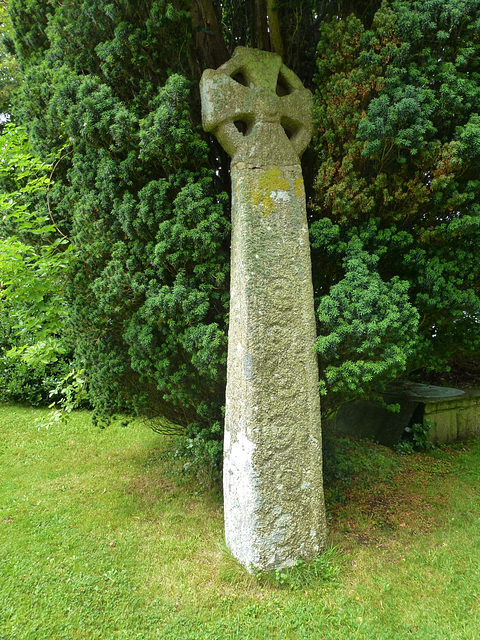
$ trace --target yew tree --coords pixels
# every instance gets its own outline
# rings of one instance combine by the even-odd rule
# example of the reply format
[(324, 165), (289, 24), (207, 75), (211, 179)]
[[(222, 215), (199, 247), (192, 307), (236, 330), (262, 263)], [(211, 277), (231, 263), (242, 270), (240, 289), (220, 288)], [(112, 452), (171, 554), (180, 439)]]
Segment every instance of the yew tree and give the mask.
[(480, 360), (479, 246), (480, 232), (480, 0), (395, 0), (389, 3), (316, 0), (113, 0), (105, 3), (98, 0), (10, 0), (16, 56), (25, 79), (12, 107), (15, 120), (27, 128), (36, 152), (50, 157), (55, 150), (64, 149), (50, 188), (50, 207), (57, 226), (71, 242), (73, 254), (66, 293), (76, 359), (87, 373), (91, 401), (100, 416), (126, 409), (164, 418), (186, 428), (195, 450), (216, 459), (222, 432), (229, 294), (229, 161), (214, 139), (201, 130), (198, 81), (203, 70), (226, 62), (238, 44), (278, 52), (315, 95), (315, 135), (303, 161), (311, 228), (313, 271), (318, 311), (318, 348), (324, 405), (330, 411), (347, 398), (374, 396), (398, 377), (414, 376), (426, 380), (460, 368), (478, 379)]

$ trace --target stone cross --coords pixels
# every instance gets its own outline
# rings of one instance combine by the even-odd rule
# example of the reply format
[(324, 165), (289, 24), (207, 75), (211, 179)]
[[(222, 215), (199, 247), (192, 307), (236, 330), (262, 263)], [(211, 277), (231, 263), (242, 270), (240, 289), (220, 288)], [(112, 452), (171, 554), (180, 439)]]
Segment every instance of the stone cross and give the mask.
[(250, 570), (270, 570), (285, 567), (318, 556), (325, 543), (325, 518), (321, 462), (322, 458), (317, 360), (313, 349), (316, 336), (310, 254), (303, 179), (299, 158), (310, 141), (312, 97), (295, 74), (284, 65), (279, 55), (263, 51), (238, 47), (231, 59), (217, 70), (206, 70), (200, 81), (203, 129), (214, 134), (231, 158), (232, 204), (231, 276), (224, 454), (225, 541), (235, 557)]

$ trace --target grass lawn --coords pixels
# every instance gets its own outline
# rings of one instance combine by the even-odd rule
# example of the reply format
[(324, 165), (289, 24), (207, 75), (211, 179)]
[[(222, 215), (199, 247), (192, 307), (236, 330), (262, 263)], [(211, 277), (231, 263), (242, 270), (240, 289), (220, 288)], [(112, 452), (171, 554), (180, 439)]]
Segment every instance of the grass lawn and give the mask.
[(42, 411), (0, 404), (0, 640), (86, 639), (171, 640), (289, 639), (328, 640), (479, 640), (480, 632), (480, 442), (404, 457), (381, 449), (382, 457), (392, 459), (399, 470), (388, 481), (379, 477), (364, 488), (350, 487), (344, 504), (329, 505), (329, 548), (324, 556), (310, 567), (261, 578), (249, 575), (228, 555), (223, 542), (222, 498), (212, 489), (202, 488), (181, 473), (180, 463), (169, 456), (176, 441), (153, 433), (141, 422), (99, 430), (90, 424), (88, 412), (75, 413), (67, 423), (47, 428), (35, 424)]

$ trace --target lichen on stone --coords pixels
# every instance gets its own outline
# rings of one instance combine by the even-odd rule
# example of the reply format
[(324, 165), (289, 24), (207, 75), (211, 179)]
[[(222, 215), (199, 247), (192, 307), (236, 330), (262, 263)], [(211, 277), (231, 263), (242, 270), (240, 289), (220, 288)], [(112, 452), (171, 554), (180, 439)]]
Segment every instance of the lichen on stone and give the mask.
[[(253, 205), (260, 208), (263, 216), (271, 215), (275, 210), (276, 206), (275, 199), (290, 199), (289, 192), (291, 188), (289, 181), (285, 179), (280, 168), (275, 166), (267, 169), (260, 176), (256, 185), (252, 188), (251, 195), (251, 201)], [(281, 195), (284, 193), (286, 195), (282, 198)]]
[(295, 192), (298, 198), (302, 198), (304, 194), (304, 182), (302, 177), (298, 177), (295, 181), (294, 188), (295, 186)]

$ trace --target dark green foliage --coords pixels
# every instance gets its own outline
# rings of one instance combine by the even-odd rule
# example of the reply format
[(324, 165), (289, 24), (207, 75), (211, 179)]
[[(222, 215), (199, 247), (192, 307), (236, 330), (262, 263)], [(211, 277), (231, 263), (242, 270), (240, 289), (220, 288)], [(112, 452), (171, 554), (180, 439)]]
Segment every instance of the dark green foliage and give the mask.
[(370, 254), (362, 249), (360, 238), (352, 238), (345, 250), (346, 255), (343, 261), (344, 277), (330, 288), (329, 294), (322, 297), (318, 306), (318, 316), (322, 332), (316, 344), (322, 366), (321, 390), (325, 396), (323, 414), (334, 412), (342, 402), (363, 397), (378, 398), (388, 382), (397, 378), (404, 373), (411, 358), (415, 355), (418, 343), (417, 330), (419, 317), (408, 296), (408, 282), (399, 280), (397, 275), (388, 282), (383, 281), (377, 269), (378, 256)]
[(433, 424), (431, 420), (427, 418), (425, 418), (422, 423), (416, 423), (406, 428), (401, 440), (395, 447), (396, 451), (402, 454), (409, 454), (415, 451), (431, 451), (435, 446), (429, 438), (429, 434), (432, 430)]
[(364, 440), (354, 440), (341, 436), (327, 429), (322, 436), (323, 462), (323, 474), (326, 502), (329, 507), (334, 507), (336, 503), (341, 503), (345, 501), (345, 494), (354, 484), (356, 488), (367, 488), (372, 485), (381, 482), (392, 482), (395, 474), (400, 468), (398, 457), (390, 450)]
[(19, 50), (26, 78), (23, 94), (17, 105), (17, 117), (28, 121), (38, 149), (46, 149), (62, 141), (70, 153), (61, 166), (62, 188), (56, 191), (55, 211), (76, 250), (67, 292), (70, 305), (70, 321), (75, 330), (76, 359), (86, 371), (91, 400), (100, 416), (107, 416), (119, 410), (138, 411), (151, 416), (161, 415), (187, 428), (194, 439), (221, 419), (225, 379), (226, 342), (225, 317), (228, 301), (228, 196), (222, 192), (209, 157), (210, 150), (191, 105), (197, 98), (195, 85), (184, 74), (189, 71), (188, 48), (191, 23), (182, 3), (152, 2), (106, 4), (93, 1), (51, 5), (48, 28), (43, 29), (43, 39), (27, 36), (28, 16), (41, 12), (42, 2), (29, 1), (27, 9), (24, 2), (11, 2)]
[(445, 370), (451, 361), (469, 352), (480, 361), (480, 277), (478, 257), (480, 249), (480, 158), (478, 154), (480, 79), (480, 4), (477, 0), (397, 2), (383, 4), (369, 30), (353, 15), (345, 21), (324, 21), (317, 57), (316, 135), (315, 146), (320, 163), (314, 184), (312, 236), (316, 287), (321, 298), (319, 347), (328, 402), (339, 396), (369, 392), (412, 370)]
[[(148, 0), (78, 1), (10, 0), (17, 54), (25, 80), (15, 102), (14, 117), (27, 125), (36, 150), (46, 157), (52, 150), (63, 149), (50, 190), (50, 206), (56, 225), (75, 248), (66, 293), (78, 367), (86, 370), (91, 399), (100, 416), (123, 410), (164, 417), (188, 430), (186, 444), (198, 462), (208, 459), (218, 470), (225, 380), (229, 247), (229, 161), (214, 140), (201, 131), (198, 79), (209, 59), (221, 63), (237, 44), (253, 44), (269, 37), (262, 3)], [(479, 294), (480, 182), (480, 0), (429, 0), (355, 3), (350, 1), (278, 0), (270, 17), (272, 40), (275, 17), (279, 20), (276, 46), (284, 49), (284, 59), (315, 93), (315, 135), (304, 162), (313, 253), (313, 271), (318, 310), (320, 362), (325, 411), (332, 411), (345, 399), (376, 396), (390, 381), (413, 372), (422, 377), (467, 360), (477, 372), (480, 368)]]

